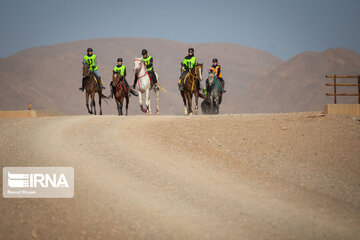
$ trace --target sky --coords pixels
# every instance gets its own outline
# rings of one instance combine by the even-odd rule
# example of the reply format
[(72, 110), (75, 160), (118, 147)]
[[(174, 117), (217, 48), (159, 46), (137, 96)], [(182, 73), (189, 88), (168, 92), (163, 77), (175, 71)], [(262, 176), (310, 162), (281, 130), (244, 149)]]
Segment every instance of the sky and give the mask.
[(315, 51), (320, 52), (330, 48), (343, 47), (354, 50), (360, 53), (360, 0), (217, 0), (200, 1), (178, 0), (136, 0), (122, 1), (104, 0), (100, 1), (86, 0), (0, 0), (0, 57), (6, 57), (26, 48), (72, 41), (99, 38), (128, 37), (145, 37), (166, 39), (190, 43), (225, 42), (234, 43), (265, 50), (285, 60), (305, 51)]

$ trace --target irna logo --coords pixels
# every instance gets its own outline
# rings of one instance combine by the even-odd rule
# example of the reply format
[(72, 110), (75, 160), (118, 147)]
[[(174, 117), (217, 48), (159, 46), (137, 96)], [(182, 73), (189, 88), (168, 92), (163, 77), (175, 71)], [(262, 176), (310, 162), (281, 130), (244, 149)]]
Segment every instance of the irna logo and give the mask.
[(74, 198), (74, 168), (70, 167), (3, 167), (3, 197), (8, 198)]
[(45, 188), (50, 186), (55, 188), (64, 187), (68, 188), (70, 186), (69, 185), (66, 178), (64, 174), (42, 174), (38, 173), (32, 174), (13, 174), (9, 172), (8, 173), (8, 186), (14, 188), (32, 188), (41, 187)]

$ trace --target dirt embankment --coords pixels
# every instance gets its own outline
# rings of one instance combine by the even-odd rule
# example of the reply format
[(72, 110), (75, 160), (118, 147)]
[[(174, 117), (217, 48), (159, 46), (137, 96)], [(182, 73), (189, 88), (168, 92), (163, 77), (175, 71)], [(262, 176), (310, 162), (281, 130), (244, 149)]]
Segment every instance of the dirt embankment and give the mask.
[(73, 116), (26, 119), (0, 119), (1, 166), (72, 166), (75, 170), (75, 197), (71, 199), (0, 199), (0, 239), (356, 239), (360, 234), (360, 124), (359, 117), (323, 115), (319, 112), (308, 113), (231, 115), (182, 117), (168, 116), (131, 116), (127, 117), (109, 116)]

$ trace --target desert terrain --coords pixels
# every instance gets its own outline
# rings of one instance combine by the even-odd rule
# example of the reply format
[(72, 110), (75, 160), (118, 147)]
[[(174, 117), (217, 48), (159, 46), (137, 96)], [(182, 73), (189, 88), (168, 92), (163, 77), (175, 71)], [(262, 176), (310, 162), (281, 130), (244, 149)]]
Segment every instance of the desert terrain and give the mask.
[[(0, 58), (0, 110), (26, 110), (30, 102), (33, 102), (33, 109), (59, 114), (81, 115), (87, 113), (85, 105), (85, 94), (79, 91), (82, 75), (82, 58), (88, 47), (92, 47), (98, 57), (99, 72), (102, 76), (106, 89), (103, 94), (110, 95), (109, 86), (112, 75), (112, 70), (118, 57), (122, 57), (127, 68), (127, 80), (131, 85), (134, 79), (133, 69), (135, 57), (140, 57), (141, 49), (146, 48), (154, 59), (154, 67), (159, 76), (161, 85), (168, 91), (160, 93), (160, 114), (169, 115), (183, 115), (182, 99), (178, 90), (177, 82), (180, 74), (180, 63), (187, 53), (188, 47), (193, 47), (198, 62), (204, 63), (204, 80), (211, 65), (211, 60), (216, 57), (222, 67), (222, 75), (226, 82), (227, 93), (224, 95), (221, 113), (268, 113), (322, 111), (324, 104), (332, 103), (333, 98), (325, 96), (326, 92), (331, 92), (333, 88), (325, 86), (326, 82), (332, 82), (324, 75), (358, 75), (360, 67), (360, 54), (355, 51), (343, 48), (328, 49), (322, 52), (307, 52), (301, 53), (288, 60), (282, 60), (272, 54), (265, 51), (241, 45), (228, 43), (206, 43), (192, 44), (162, 39), (140, 38), (106, 38), (69, 42), (46, 46), (28, 48), (6, 58)], [(142, 114), (139, 110), (137, 98), (131, 97), (128, 111), (131, 115)], [(115, 103), (103, 104), (104, 114), (117, 114)], [(338, 103), (356, 103), (357, 97), (338, 97)], [(357, 92), (356, 87), (338, 87), (339, 92)], [(352, 79), (343, 80), (338, 78), (338, 82), (356, 83)], [(155, 108), (155, 100), (151, 108)], [(150, 95), (154, 100), (154, 93)]]
[(89, 116), (85, 115), (67, 116), (0, 119), (0, 166), (67, 166), (75, 168), (75, 196), (71, 199), (0, 199), (0, 239), (234, 239), (358, 239), (360, 231), (360, 118), (352, 116), (323, 115), (320, 111), (276, 114), (226, 114), (214, 116), (135, 116), (121, 117), (108, 115), (100, 116)]

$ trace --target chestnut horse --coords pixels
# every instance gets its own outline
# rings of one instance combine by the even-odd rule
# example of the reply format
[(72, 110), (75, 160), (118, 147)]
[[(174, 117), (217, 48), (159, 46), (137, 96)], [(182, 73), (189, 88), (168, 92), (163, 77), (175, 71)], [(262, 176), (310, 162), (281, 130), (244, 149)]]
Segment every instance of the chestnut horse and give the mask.
[(118, 115), (123, 115), (123, 110), (122, 112), (124, 97), (126, 100), (126, 106), (125, 104), (126, 111), (126, 115), (128, 115), (128, 111), (129, 97), (124, 81), (121, 78), (120, 74), (115, 72), (114, 71), (112, 78), (112, 86), (116, 89), (114, 92), (116, 104), (117, 105)]
[[(98, 93), (99, 98), (100, 114), (101, 116), (102, 114), (101, 102), (102, 98), (107, 99), (107, 97), (102, 94), (102, 90), (97, 81), (102, 81), (99, 79), (97, 79), (95, 75), (90, 70), (90, 65), (88, 64), (84, 64), (83, 62), (83, 78), (85, 78), (85, 84), (84, 84), (86, 100), (86, 106), (89, 114), (93, 114), (93, 107), (94, 109), (94, 115), (96, 115), (95, 98), (95, 93)], [(88, 105), (89, 99), (89, 95), (91, 98), (91, 111), (89, 108), (89, 103)]]
[[(197, 86), (197, 81), (202, 81), (202, 76), (203, 66), (202, 62), (201, 64), (197, 63), (194, 68), (192, 68), (186, 76), (185, 75), (183, 86), (183, 90), (180, 90), (181, 95), (183, 99), (184, 107), (184, 111), (185, 115), (192, 115), (192, 100), (193, 94), (195, 97), (195, 114), (198, 114), (198, 106), (199, 90)], [(188, 104), (188, 107), (185, 105)]]

